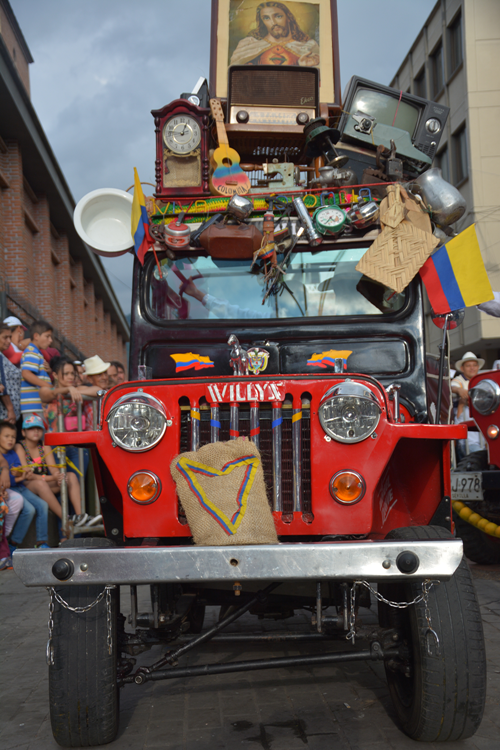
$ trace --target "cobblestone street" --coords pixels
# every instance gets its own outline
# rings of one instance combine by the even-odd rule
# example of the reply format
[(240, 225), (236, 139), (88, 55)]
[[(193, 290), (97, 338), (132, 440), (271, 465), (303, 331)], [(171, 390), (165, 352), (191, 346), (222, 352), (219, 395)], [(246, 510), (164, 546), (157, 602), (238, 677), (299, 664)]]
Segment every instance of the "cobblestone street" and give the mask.
[[(120, 729), (118, 739), (106, 747), (124, 750), (138, 750), (161, 747), (170, 750), (232, 750), (238, 747), (271, 750), (331, 750), (355, 750), (359, 748), (404, 750), (418, 745), (400, 732), (395, 725), (382, 664), (359, 662), (346, 665), (280, 669), (150, 683), (143, 686), (127, 685), (121, 692)], [(0, 574), (1, 614), (1, 659), (2, 665), (0, 747), (4, 750), (53, 750), (58, 746), (52, 738), (48, 706), (48, 686), (45, 650), (47, 635), (48, 596), (45, 590), (25, 588), (11, 570)], [(438, 746), (456, 750), (495, 750), (499, 747), (500, 720), (500, 569), (472, 566), (483, 615), (488, 663), (488, 692), (485, 716), (477, 734), (470, 740)], [(190, 664), (269, 656), (269, 645), (245, 645), (241, 652), (237, 644), (207, 644), (182, 661)], [(279, 656), (321, 649), (321, 644), (286, 645), (275, 645), (275, 654)], [(300, 615), (286, 622), (292, 630), (307, 627), (306, 615)], [(149, 664), (159, 656), (160, 646), (139, 657), (138, 664)], [(255, 627), (257, 620), (248, 617), (241, 622), (240, 631)], [(211, 625), (219, 612), (211, 607), (205, 622)], [(276, 624), (266, 622), (263, 628), (273, 629)], [(128, 597), (123, 595), (124, 611)], [(438, 748), (434, 743), (426, 747)]]

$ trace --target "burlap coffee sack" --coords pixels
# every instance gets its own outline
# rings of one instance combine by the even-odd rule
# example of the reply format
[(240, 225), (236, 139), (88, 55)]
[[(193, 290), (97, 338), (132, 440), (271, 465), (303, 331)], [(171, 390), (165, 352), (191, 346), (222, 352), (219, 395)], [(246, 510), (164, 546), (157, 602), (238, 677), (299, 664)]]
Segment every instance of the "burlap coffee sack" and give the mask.
[(251, 441), (240, 438), (233, 441), (207, 444), (197, 451), (180, 454), (171, 463), (171, 472), (177, 486), (177, 491), (185, 511), (195, 544), (211, 546), (226, 545), (269, 544), (278, 542), (271, 511), (267, 500), (260, 452)]

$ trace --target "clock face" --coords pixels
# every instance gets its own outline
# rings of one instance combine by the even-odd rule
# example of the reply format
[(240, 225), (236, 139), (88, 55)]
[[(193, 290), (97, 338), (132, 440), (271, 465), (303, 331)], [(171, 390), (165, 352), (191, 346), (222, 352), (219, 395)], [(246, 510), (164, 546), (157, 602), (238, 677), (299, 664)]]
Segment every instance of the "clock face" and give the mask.
[(180, 155), (187, 155), (199, 146), (201, 141), (201, 130), (198, 121), (193, 117), (186, 114), (171, 117), (165, 124), (163, 130), (163, 140), (168, 149), (174, 153)]
[(330, 233), (335, 233), (341, 230), (346, 220), (346, 212), (337, 207), (330, 207), (326, 206), (317, 210), (314, 218), (315, 218), (319, 231)]

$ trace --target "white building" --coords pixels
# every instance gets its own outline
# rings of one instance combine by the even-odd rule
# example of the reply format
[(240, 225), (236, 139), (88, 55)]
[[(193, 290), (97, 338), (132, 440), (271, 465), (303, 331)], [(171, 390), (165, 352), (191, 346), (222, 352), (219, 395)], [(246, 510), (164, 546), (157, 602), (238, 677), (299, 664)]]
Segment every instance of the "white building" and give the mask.
[[(493, 289), (500, 292), (500, 0), (438, 0), (390, 85), (395, 88), (450, 106), (450, 115), (433, 165), (442, 168), (443, 176), (458, 188), (467, 201), (467, 213), (454, 227), (458, 232), (475, 222), (483, 258)], [(500, 319), (490, 317), (474, 308), (467, 308), (464, 324), (450, 336), (452, 362), (469, 350), (485, 358), (487, 368), (500, 356)], [(427, 335), (427, 349), (435, 354), (441, 335), (428, 316)]]

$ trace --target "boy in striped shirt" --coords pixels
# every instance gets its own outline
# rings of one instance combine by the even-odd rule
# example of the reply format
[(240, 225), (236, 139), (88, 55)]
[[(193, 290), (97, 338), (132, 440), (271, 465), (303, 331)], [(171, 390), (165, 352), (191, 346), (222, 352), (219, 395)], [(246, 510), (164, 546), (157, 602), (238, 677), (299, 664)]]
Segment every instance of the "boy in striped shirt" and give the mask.
[(40, 388), (50, 386), (51, 382), (45, 367), (45, 360), (41, 352), (49, 347), (52, 342), (52, 326), (45, 321), (37, 321), (30, 326), (31, 342), (26, 348), (21, 358), (21, 370), (22, 378), (20, 398), (21, 412), (22, 416), (32, 413), (38, 413), (41, 417), (43, 412), (40, 394)]

